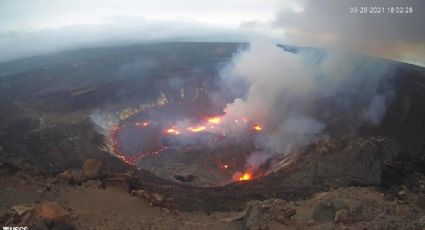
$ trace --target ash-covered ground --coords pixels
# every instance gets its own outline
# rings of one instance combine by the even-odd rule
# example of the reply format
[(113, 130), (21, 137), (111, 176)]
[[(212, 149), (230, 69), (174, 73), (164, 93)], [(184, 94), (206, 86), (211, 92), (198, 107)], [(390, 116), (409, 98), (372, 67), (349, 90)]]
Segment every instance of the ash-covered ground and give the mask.
[(317, 228), (422, 229), (425, 225), (425, 70), (417, 66), (369, 57), (334, 58), (329, 51), (288, 46), (259, 47), (233, 43), (163, 43), (126, 47), (100, 48), (72, 51), (0, 63), (0, 180), (1, 223), (8, 226), (15, 225), (54, 229), (129, 228), (154, 229), (232, 229), (249, 228), (294, 229)]

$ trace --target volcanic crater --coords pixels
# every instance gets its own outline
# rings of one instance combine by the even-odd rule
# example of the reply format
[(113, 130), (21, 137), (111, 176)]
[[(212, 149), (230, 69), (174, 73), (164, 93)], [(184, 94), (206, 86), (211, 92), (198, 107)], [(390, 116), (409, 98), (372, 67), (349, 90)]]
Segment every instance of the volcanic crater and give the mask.
[[(125, 162), (150, 171), (162, 178), (172, 181), (202, 187), (220, 186), (237, 181), (248, 180), (265, 175), (270, 170), (270, 165), (266, 164), (253, 170), (245, 163), (250, 154), (257, 150), (253, 141), (255, 137), (263, 134), (262, 126), (257, 122), (249, 120), (247, 115), (230, 121), (221, 113), (217, 113), (218, 109), (210, 109), (215, 106), (207, 99), (206, 91), (196, 92), (200, 88), (192, 87), (183, 94), (181, 90), (179, 95), (169, 96), (170, 89), (166, 90), (169, 94), (162, 94), (162, 103), (156, 103), (154, 107), (136, 112), (121, 120), (111, 128), (109, 137), (112, 144), (112, 152)], [(231, 131), (235, 129), (243, 131), (244, 135), (235, 136)]]
[[(413, 174), (424, 173), (425, 107), (425, 70), (417, 66), (366, 57), (359, 65), (370, 62), (375, 64), (357, 76), (360, 81), (348, 81), (344, 88), (332, 96), (320, 91), (322, 97), (313, 97), (305, 108), (296, 104), (303, 98), (289, 97), (289, 106), (299, 108), (327, 124), (323, 132), (328, 134), (304, 145), (287, 155), (271, 157), (252, 172), (248, 163), (250, 154), (258, 150), (255, 140), (277, 127), (269, 127), (260, 120), (252, 119), (251, 114), (229, 119), (222, 109), (237, 98), (243, 98), (248, 86), (235, 81), (236, 88), (223, 88), (219, 81), (220, 72), (240, 49), (245, 49), (247, 44), (223, 43), (164, 43), (161, 44), (81, 50), (19, 60), (1, 64), (0, 106), (3, 112), (0, 116), (0, 151), (5, 159), (32, 164), (48, 174), (55, 175), (69, 169), (79, 169), (87, 158), (101, 159), (105, 175), (113, 175), (137, 168), (135, 182), (130, 185), (131, 189), (161, 194), (173, 203), (168, 206), (187, 211), (207, 211), (242, 210), (247, 201), (277, 198), (296, 200), (336, 187), (366, 185), (389, 189), (398, 186)], [(356, 123), (362, 111), (371, 101), (368, 93), (380, 94), (388, 88), (392, 89), (385, 111), (379, 123)], [(373, 77), (371, 71), (380, 63), (391, 66), (393, 73), (377, 81), (378, 87), (365, 89)], [(281, 52), (296, 53), (301, 50), (321, 54), (316, 49), (279, 46)], [(245, 129), (244, 135), (233, 135), (227, 130), (240, 125)], [(351, 92), (360, 99), (350, 104), (352, 97)], [(279, 118), (284, 109), (271, 114)]]

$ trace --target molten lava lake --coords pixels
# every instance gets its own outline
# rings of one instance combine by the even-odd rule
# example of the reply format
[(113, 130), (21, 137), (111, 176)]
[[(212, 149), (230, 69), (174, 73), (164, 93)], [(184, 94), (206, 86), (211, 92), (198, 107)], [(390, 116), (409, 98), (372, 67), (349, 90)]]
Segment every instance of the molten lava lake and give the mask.
[[(230, 120), (223, 115), (195, 117), (191, 119), (168, 119), (150, 117), (140, 112), (124, 120), (112, 128), (111, 137), (113, 144), (113, 152), (123, 160), (138, 167), (151, 171), (160, 177), (171, 181), (204, 187), (217, 186), (222, 186), (230, 183), (247, 181), (263, 175), (268, 172), (268, 166), (253, 170), (246, 162), (250, 154), (256, 150), (252, 138), (262, 134), (263, 129), (261, 125), (244, 117)], [(238, 129), (238, 135), (232, 135), (228, 128)]]

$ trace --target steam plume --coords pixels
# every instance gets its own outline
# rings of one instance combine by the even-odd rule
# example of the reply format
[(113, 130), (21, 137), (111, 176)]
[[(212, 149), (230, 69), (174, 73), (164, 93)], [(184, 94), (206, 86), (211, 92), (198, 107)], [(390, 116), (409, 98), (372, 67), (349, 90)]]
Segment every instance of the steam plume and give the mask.
[(259, 43), (253, 43), (247, 49), (236, 54), (232, 61), (222, 73), (222, 78), (225, 83), (238, 79), (244, 81), (249, 85), (247, 93), (242, 95), (226, 106), (224, 110), (228, 118), (248, 116), (252, 119), (263, 122), (266, 131), (255, 140), (256, 147), (263, 152), (255, 152), (249, 158), (249, 165), (257, 165), (265, 160), (266, 156), (270, 157), (274, 154), (264, 154), (264, 150), (276, 154), (288, 154), (325, 136), (334, 134), (338, 130), (345, 134), (353, 134), (363, 125), (378, 125), (385, 113), (387, 105), (393, 95), (391, 86), (380, 84), (380, 80), (385, 76), (390, 77), (393, 71), (385, 61), (369, 58), (365, 61), (366, 57), (331, 51), (329, 52), (301, 49), (296, 52), (286, 52), (280, 47), (273, 44)]

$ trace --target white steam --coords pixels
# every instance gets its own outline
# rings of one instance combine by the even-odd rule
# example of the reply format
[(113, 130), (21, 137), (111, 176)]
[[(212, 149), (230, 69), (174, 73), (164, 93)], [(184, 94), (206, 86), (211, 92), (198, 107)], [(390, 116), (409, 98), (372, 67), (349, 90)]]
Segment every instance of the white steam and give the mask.
[(269, 158), (270, 160), (271, 154), (267, 152), (257, 152), (259, 151), (252, 153), (247, 160), (247, 165), (248, 165), (253, 168), (257, 168), (264, 164)]
[(90, 116), (91, 121), (95, 124), (95, 129), (96, 127), (97, 132), (104, 134), (107, 138), (109, 136), (114, 126), (115, 126), (119, 123), (120, 119), (118, 115), (114, 113), (106, 112), (102, 112), (98, 110), (98, 111), (93, 112)]
[(255, 43), (250, 45), (248, 49), (240, 52), (234, 56), (233, 60), (222, 73), (222, 78), (225, 83), (231, 82), (235, 79), (241, 79), (249, 84), (248, 92), (227, 105), (224, 110), (226, 119), (233, 119), (246, 116), (251, 120), (262, 123), (264, 127), (264, 132), (256, 137), (255, 144), (260, 151), (254, 152), (248, 159), (247, 165), (257, 167), (265, 162), (275, 154), (289, 154), (301, 147), (308, 145), (327, 135), (327, 126), (336, 127), (347, 133), (353, 133), (364, 124), (378, 125), (385, 114), (387, 105), (392, 93), (391, 87), (381, 87), (378, 81), (392, 72), (385, 61), (357, 56), (339, 52), (318, 53), (311, 50), (301, 50), (297, 52), (286, 52), (281, 48), (273, 44)]
[(363, 114), (363, 118), (369, 121), (374, 125), (378, 125), (381, 120), (385, 114), (388, 101), (388, 97), (385, 95), (377, 95), (372, 98), (372, 99), (369, 105)]
[(284, 52), (280, 49), (273, 45), (256, 44), (251, 44), (249, 51), (245, 51), (234, 57), (233, 61), (229, 70), (223, 77), (233, 76), (240, 77), (251, 83), (247, 97), (244, 99), (240, 98), (236, 99), (234, 103), (228, 105), (225, 109), (226, 117), (235, 118), (249, 115), (251, 119), (263, 121), (268, 118), (280, 95), (285, 92), (294, 96), (307, 94), (313, 88), (313, 73), (306, 69), (301, 56)]

